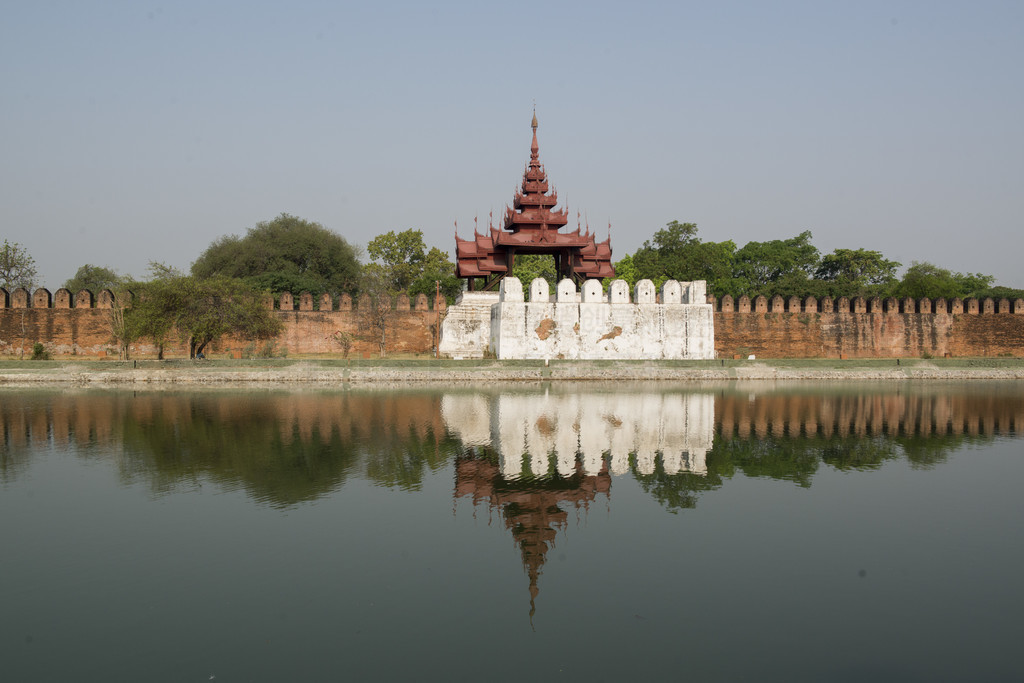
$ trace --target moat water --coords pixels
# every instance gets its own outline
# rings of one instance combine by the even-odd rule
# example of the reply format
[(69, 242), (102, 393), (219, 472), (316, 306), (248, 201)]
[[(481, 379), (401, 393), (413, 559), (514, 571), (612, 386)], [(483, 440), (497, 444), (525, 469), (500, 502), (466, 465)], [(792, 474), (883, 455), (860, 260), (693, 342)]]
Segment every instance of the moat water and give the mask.
[(12, 681), (553, 680), (1021, 680), (1024, 555), (1024, 385), (1014, 382), (793, 384), (759, 383), (725, 385), (604, 384), (428, 388), (206, 390), (202, 391), (0, 390), (0, 679)]

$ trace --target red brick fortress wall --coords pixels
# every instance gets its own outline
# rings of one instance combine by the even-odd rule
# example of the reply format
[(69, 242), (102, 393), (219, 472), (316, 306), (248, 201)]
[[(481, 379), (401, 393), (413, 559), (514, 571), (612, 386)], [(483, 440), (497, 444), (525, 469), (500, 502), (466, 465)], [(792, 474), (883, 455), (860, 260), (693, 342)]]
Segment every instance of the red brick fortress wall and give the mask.
[[(754, 298), (708, 300), (714, 306), (715, 345), (718, 358), (754, 355), (769, 358), (847, 358), (946, 356), (1024, 356), (1024, 300), (897, 300), (765, 298)], [(116, 356), (117, 351), (109, 329), (113, 294), (58, 291), (53, 296), (46, 290), (6, 292), (0, 288), (0, 357), (31, 355), (33, 343), (42, 342), (52, 355)], [(275, 312), (285, 327), (276, 344), (278, 354), (341, 354), (341, 348), (332, 337), (339, 331), (353, 335), (352, 356), (379, 353), (376, 342), (362, 324), (371, 302), (368, 297), (314, 300), (306, 294), (281, 296)], [(443, 298), (432, 307), (424, 294), (412, 300), (403, 295), (398, 297), (388, 322), (386, 353), (426, 354), (433, 350), (435, 327), (445, 313)], [(254, 343), (247, 339), (222, 339), (211, 352), (241, 352)], [(145, 339), (131, 348), (132, 354), (143, 357), (155, 355), (156, 349)], [(173, 357), (187, 355), (183, 342), (165, 350)]]
[[(111, 333), (112, 293), (105, 291), (96, 296), (84, 291), (73, 297), (64, 289), (53, 296), (43, 288), (31, 295), (23, 289), (10, 293), (0, 289), (0, 357), (30, 355), (35, 342), (42, 342), (51, 355), (117, 356), (117, 349)], [(343, 295), (336, 300), (322, 297), (315, 304), (308, 292), (295, 297), (287, 293), (281, 295), (279, 306), (273, 312), (284, 324), (284, 330), (275, 341), (275, 354), (342, 354), (342, 348), (333, 337), (338, 332), (346, 332), (354, 337), (350, 355), (379, 354), (376, 334), (365, 326), (366, 314), (372, 304), (368, 297), (360, 297), (354, 306), (351, 297)], [(386, 353), (418, 354), (429, 353), (433, 348), (437, 323), (444, 318), (445, 302), (441, 297), (432, 309), (425, 294), (412, 299), (400, 294), (386, 319)], [(220, 340), (209, 352), (244, 352), (247, 347), (261, 347), (266, 343), (228, 337)], [(147, 340), (140, 340), (129, 348), (133, 356), (155, 356), (158, 350)], [(179, 357), (188, 353), (183, 339), (165, 348), (165, 355)], [(269, 297), (265, 304), (273, 310), (274, 302)]]
[(893, 299), (805, 299), (775, 297), (772, 301), (758, 296), (753, 302), (744, 297), (737, 301), (727, 296), (718, 301), (708, 298), (715, 308), (715, 344), (718, 357), (729, 358), (751, 354), (761, 357), (790, 358), (844, 358), (946, 356), (1024, 356), (1024, 301), (965, 300)]

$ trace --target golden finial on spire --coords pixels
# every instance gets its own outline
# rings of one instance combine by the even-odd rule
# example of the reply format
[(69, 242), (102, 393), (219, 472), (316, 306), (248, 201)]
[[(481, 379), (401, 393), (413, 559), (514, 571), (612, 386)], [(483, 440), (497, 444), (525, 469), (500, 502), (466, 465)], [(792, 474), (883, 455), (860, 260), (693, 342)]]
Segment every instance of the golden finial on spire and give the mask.
[(533, 116), (531, 126), (534, 130), (536, 130), (538, 126), (538, 122), (537, 120), (535, 108), (534, 109)]

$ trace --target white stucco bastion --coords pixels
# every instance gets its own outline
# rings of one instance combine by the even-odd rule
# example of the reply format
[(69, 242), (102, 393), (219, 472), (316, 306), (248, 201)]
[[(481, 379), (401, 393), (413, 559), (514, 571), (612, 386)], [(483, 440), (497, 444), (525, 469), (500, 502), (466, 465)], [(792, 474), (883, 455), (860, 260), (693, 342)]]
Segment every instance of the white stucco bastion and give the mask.
[(502, 359), (714, 359), (713, 308), (706, 301), (706, 282), (664, 282), (659, 298), (654, 283), (647, 279), (637, 282), (631, 303), (628, 284), (621, 280), (613, 281), (606, 296), (599, 280), (586, 280), (580, 292), (568, 278), (558, 283), (553, 297), (547, 282), (539, 277), (529, 284), (529, 300), (525, 300), (522, 283), (516, 277), (503, 278), (498, 294), (467, 293), (450, 309), (443, 324), (440, 352), (450, 357), (479, 358), (489, 355)]

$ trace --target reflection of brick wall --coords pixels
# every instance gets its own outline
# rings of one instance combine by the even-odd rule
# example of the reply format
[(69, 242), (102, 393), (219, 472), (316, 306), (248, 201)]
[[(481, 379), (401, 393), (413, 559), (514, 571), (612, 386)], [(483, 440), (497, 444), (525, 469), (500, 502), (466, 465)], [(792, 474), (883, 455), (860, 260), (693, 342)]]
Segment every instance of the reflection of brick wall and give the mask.
[(840, 436), (916, 435), (923, 436), (1019, 434), (1024, 423), (1024, 401), (1019, 396), (993, 395), (981, 389), (973, 391), (965, 387), (953, 393), (944, 390), (909, 392), (892, 389), (866, 389), (862, 392), (832, 395), (782, 393), (742, 394), (725, 392), (714, 397), (715, 423), (719, 430), (715, 438), (763, 439), (770, 435), (781, 438), (803, 434), (820, 434), (825, 437)]

